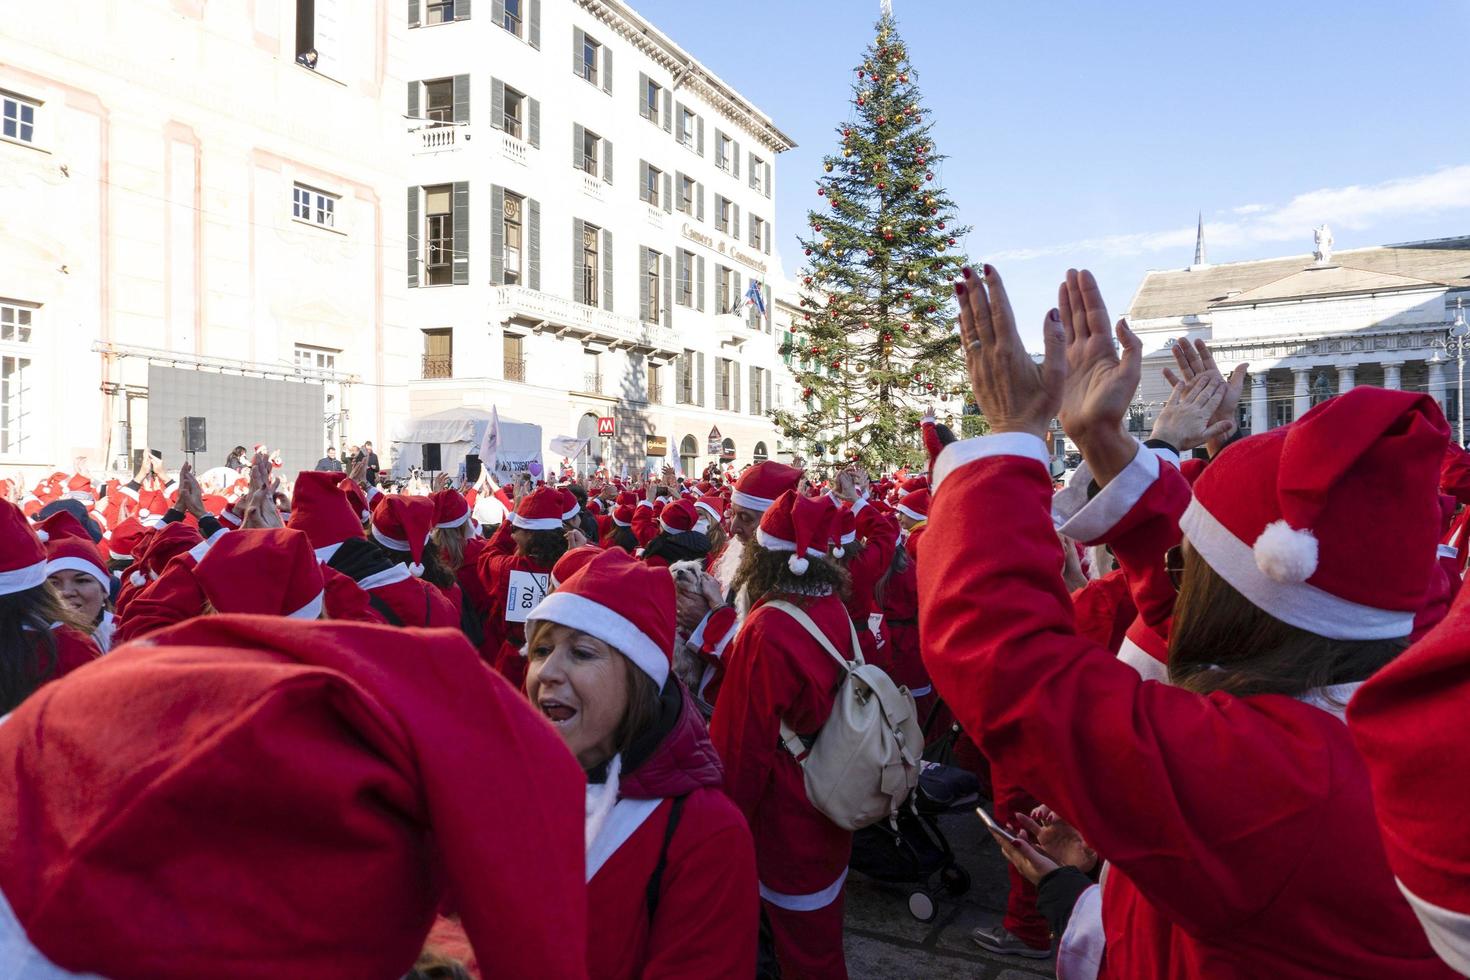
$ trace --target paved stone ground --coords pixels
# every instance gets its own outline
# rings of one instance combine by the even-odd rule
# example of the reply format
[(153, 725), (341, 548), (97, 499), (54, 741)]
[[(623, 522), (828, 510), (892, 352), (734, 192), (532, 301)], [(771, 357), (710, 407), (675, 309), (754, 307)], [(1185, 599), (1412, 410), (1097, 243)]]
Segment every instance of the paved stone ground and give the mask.
[(919, 922), (908, 912), (907, 899), (913, 888), (881, 884), (852, 871), (846, 885), (846, 959), (851, 980), (1032, 980), (1055, 977), (1054, 961), (995, 956), (978, 948), (968, 935), (974, 928), (1001, 922), (1008, 888), (1005, 860), (974, 814), (962, 813), (943, 816), (940, 823), (962, 866), (969, 871), (973, 883), (968, 894), (956, 900), (940, 892), (937, 917), (930, 923)]

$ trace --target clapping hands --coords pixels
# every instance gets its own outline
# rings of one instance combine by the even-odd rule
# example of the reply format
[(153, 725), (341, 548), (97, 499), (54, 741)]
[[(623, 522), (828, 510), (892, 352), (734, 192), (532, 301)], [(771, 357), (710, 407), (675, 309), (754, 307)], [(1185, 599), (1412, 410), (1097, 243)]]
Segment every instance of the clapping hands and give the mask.
[(1212, 429), (1219, 423), (1228, 422), (1229, 426), (1206, 437), (1204, 444), (1212, 457), (1223, 448), (1226, 441), (1234, 434), (1236, 413), (1249, 365), (1245, 363), (1237, 365), (1227, 380), (1220, 371), (1209, 347), (1203, 340), (1181, 340), (1173, 345), (1172, 352), (1180, 370), (1178, 375), (1166, 367), (1162, 374), (1177, 393), (1181, 384), (1203, 376), (1218, 380), (1223, 387), (1223, 393), (1208, 420)]

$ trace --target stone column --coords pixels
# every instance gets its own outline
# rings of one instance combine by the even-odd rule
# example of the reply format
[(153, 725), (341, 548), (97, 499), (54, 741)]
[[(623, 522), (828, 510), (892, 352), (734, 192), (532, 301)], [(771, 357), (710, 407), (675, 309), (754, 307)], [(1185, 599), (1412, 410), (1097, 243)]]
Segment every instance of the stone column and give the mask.
[(1439, 404), (1442, 410), (1447, 411), (1447, 395), (1443, 361), (1437, 353), (1435, 356), (1427, 360), (1428, 384), (1428, 392)]
[(1252, 434), (1264, 432), (1270, 428), (1267, 393), (1267, 383), (1268, 373), (1263, 371), (1258, 374), (1251, 374), (1249, 378), (1251, 385), (1250, 425)]
[(1404, 362), (1386, 362), (1381, 365), (1384, 373), (1384, 381), (1383, 388), (1390, 390), (1399, 390), (1401, 386), (1401, 369)]
[(1294, 378), (1294, 386), (1293, 419), (1299, 418), (1311, 408), (1310, 387), (1310, 367), (1291, 368)]
[(1346, 365), (1338, 367), (1338, 394), (1342, 394), (1352, 390), (1355, 386), (1355, 373), (1356, 365)]

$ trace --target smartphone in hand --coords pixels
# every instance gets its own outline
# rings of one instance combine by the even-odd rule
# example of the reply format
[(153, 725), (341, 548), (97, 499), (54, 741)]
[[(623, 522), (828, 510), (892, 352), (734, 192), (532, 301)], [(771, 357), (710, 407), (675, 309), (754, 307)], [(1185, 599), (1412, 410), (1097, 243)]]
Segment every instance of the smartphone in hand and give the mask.
[(976, 807), (976, 813), (991, 831), (1012, 843), (1018, 842), (1018, 837), (1003, 827), (986, 811), (981, 807)]

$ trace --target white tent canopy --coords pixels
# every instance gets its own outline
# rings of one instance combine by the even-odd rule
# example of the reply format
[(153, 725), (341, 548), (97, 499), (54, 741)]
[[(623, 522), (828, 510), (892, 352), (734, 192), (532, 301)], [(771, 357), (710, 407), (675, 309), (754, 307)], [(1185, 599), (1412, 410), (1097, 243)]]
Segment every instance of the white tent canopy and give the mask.
[[(491, 419), (491, 410), (468, 407), (459, 407), (408, 420), (398, 426), (392, 440), (392, 472), (395, 478), (406, 479), (413, 468), (421, 465), (423, 445), (437, 443), (440, 447), (441, 471), (463, 476), (466, 456), (477, 453)], [(542, 464), (542, 432), (538, 425), (516, 421), (501, 413), (499, 417), (501, 443), (493, 476), (499, 482), (509, 482), (516, 473), (525, 472), (531, 463)]]

